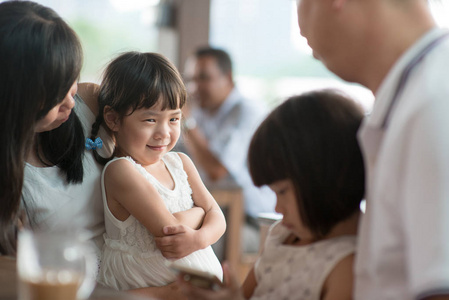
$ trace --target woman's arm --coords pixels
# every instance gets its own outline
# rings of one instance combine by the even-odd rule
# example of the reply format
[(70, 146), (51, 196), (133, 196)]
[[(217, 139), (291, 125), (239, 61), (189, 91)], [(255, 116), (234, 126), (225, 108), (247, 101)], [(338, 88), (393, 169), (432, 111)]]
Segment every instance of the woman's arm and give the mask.
[(85, 82), (83, 83), (79, 83), (78, 85), (78, 89), (77, 94), (82, 98), (85, 103), (93, 113), (96, 117), (98, 114), (98, 101), (99, 85), (94, 83)]

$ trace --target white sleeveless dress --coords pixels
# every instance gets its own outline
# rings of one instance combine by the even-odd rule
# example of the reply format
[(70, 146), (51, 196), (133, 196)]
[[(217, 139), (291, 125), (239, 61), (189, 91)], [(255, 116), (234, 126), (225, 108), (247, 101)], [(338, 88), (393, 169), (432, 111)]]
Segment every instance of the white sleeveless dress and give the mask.
[[(103, 195), (105, 218), (106, 233), (104, 234), (105, 244), (103, 248), (102, 258), (98, 282), (118, 290), (125, 290), (145, 287), (166, 285), (176, 280), (176, 274), (166, 265), (167, 261), (156, 246), (153, 235), (135, 218), (131, 215), (124, 221), (120, 221), (113, 216), (107, 205), (104, 183), (104, 174), (109, 164), (119, 159), (124, 159), (130, 162), (142, 175), (147, 180), (157, 189), (169, 211), (173, 213), (190, 209), (194, 204), (191, 197), (192, 191), (187, 180), (187, 175), (184, 170), (182, 162), (178, 154), (174, 152), (169, 152), (164, 156), (163, 160), (175, 183), (175, 188), (171, 190), (165, 187), (139, 164), (129, 157), (115, 158), (104, 167), (101, 183)], [(204, 249), (196, 251), (177, 261), (183, 265), (212, 273), (221, 279), (223, 275), (221, 265), (210, 246)]]
[(293, 300), (319, 300), (324, 282), (330, 273), (334, 268), (342, 259), (355, 252), (356, 244), (356, 236), (348, 235), (320, 241), (307, 245), (302, 246), (284, 245), (283, 243), (287, 237), (291, 234), (291, 231), (281, 225), (281, 220), (271, 226), (267, 237), (262, 255), (255, 264), (255, 271), (257, 286), (250, 300), (268, 300), (272, 299)]

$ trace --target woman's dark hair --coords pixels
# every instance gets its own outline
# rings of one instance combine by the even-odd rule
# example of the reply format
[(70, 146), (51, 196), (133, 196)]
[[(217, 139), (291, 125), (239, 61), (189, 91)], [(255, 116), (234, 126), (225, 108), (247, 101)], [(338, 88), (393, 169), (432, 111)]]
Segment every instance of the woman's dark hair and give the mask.
[[(0, 109), (1, 113), (0, 140), (0, 199), (2, 208), (0, 212), (0, 254), (15, 254), (18, 217), (24, 174), (24, 162), (33, 145), (36, 122), (42, 118), (57, 104), (64, 99), (73, 84), (79, 76), (82, 63), (82, 52), (80, 43), (75, 33), (53, 10), (35, 3), (26, 1), (8, 1), (0, 4)], [(66, 150), (74, 144), (73, 131), (73, 124), (68, 123), (51, 133), (40, 134), (38, 138), (47, 160), (61, 167), (66, 173), (69, 181), (82, 181), (82, 172), (72, 176), (70, 159), (76, 161), (75, 168), (79, 167), (81, 154), (72, 156), (77, 150)], [(78, 123), (76, 115), (72, 112), (69, 122)]]
[(254, 135), (249, 148), (249, 166), (251, 175), (256, 186), (268, 185), (280, 180), (289, 179), (293, 182), (297, 198), (299, 211), (303, 224), (309, 228), (316, 237), (323, 237), (338, 223), (346, 219), (359, 210), (359, 206), (364, 194), (364, 168), (362, 156), (356, 137), (357, 132), (363, 117), (363, 111), (356, 103), (337, 91), (328, 90), (307, 93), (290, 98), (274, 110), (260, 126)]
[[(104, 108), (107, 106), (119, 114), (119, 118), (123, 118), (126, 114), (132, 114), (136, 109), (145, 108), (150, 108), (162, 100), (162, 109), (173, 109), (182, 108), (185, 103), (187, 95), (185, 87), (181, 77), (176, 67), (163, 56), (156, 53), (127, 52), (114, 59), (106, 68), (100, 88), (98, 99), (99, 107), (99, 113), (95, 122), (92, 127), (91, 138), (94, 139), (97, 135), (100, 127), (104, 122)], [(94, 154), (96, 159), (99, 163), (104, 164), (112, 158), (103, 158), (94, 149)]]

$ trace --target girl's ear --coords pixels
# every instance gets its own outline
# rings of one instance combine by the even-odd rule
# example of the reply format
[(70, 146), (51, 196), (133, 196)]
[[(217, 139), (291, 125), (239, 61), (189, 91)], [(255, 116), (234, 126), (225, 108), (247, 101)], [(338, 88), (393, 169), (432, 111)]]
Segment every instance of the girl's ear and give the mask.
[(114, 132), (118, 131), (118, 130), (120, 123), (120, 119), (118, 113), (109, 106), (105, 106), (103, 111), (103, 115), (104, 121), (107, 126), (110, 130)]

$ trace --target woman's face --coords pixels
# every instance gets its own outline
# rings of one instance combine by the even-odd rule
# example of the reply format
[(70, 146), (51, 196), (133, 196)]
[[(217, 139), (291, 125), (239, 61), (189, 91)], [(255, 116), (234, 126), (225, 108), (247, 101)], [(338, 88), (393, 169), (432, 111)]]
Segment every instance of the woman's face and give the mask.
[(77, 91), (77, 82), (75, 81), (68, 92), (64, 99), (50, 110), (44, 117), (37, 122), (35, 129), (36, 133), (48, 131), (59, 127), (63, 123), (68, 120), (69, 117), (72, 110), (75, 105), (75, 101), (73, 97), (74, 97)]

